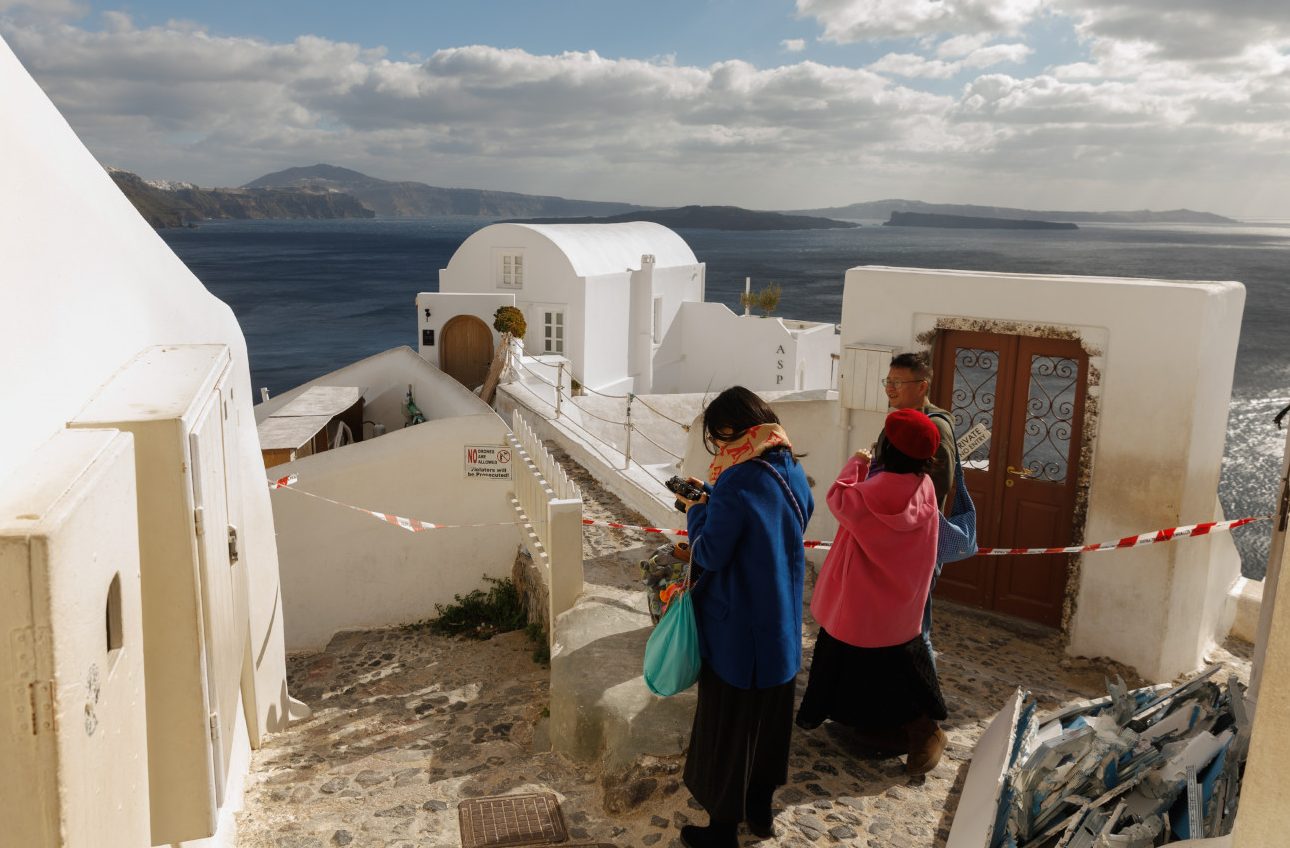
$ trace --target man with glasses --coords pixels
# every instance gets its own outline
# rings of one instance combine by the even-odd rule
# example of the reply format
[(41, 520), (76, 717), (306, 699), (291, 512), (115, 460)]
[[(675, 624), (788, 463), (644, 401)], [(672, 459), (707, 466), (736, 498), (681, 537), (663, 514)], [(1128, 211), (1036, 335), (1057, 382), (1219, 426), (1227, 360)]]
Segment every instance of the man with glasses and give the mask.
[[(954, 436), (949, 413), (928, 401), (931, 379), (933, 374), (928, 353), (900, 353), (891, 360), (888, 376), (881, 381), (886, 391), (890, 409), (917, 409), (930, 416), (940, 432), (941, 441), (935, 457), (936, 465), (931, 474), (937, 500), (943, 511), (948, 507), (954, 481)], [(881, 467), (883, 449), (888, 444), (885, 433), (880, 433), (873, 450), (873, 463), (875, 467)]]

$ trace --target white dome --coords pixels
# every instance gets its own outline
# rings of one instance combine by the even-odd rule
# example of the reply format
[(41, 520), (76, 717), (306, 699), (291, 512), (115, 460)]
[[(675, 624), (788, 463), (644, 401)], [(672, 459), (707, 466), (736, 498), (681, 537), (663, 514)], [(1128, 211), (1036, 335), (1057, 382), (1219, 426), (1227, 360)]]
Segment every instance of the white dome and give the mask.
[(523, 224), (495, 225), (523, 227), (544, 236), (563, 252), (570, 262), (577, 276), (587, 277), (640, 268), (642, 254), (653, 254), (656, 268), (692, 265), (699, 263), (689, 245), (674, 231), (660, 224), (649, 222), (629, 222), (600, 224)]

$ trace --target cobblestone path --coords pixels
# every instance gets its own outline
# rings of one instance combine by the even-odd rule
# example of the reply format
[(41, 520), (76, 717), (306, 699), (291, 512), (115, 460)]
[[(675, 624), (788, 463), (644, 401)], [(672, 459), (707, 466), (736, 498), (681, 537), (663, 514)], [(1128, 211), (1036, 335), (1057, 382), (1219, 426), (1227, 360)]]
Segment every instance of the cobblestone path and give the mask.
[[(559, 797), (572, 842), (605, 842), (626, 848), (676, 848), (681, 824), (707, 822), (679, 781), (680, 759), (660, 764), (644, 805), (621, 817), (604, 813), (600, 775), (549, 751), (545, 730), (548, 671), (532, 659), (533, 644), (521, 633), (504, 634), (484, 642), (446, 638), (419, 626), (338, 635), (322, 653), (288, 659), (289, 683), (293, 695), (313, 707), (313, 716), (270, 738), (254, 757), (237, 839), (240, 848), (287, 848), (459, 846), (457, 806), (462, 799), (522, 791), (553, 792)], [(899, 758), (876, 759), (859, 747), (848, 731), (828, 724), (813, 732), (794, 731), (789, 783), (776, 794), (778, 836), (764, 846), (893, 848), (944, 845), (972, 750), (984, 727), (1018, 684), (1032, 690), (1044, 711), (1075, 699), (1105, 695), (1104, 676), (1122, 674), (1131, 685), (1142, 681), (1115, 663), (1066, 657), (1059, 634), (943, 605), (938, 607), (934, 636), (942, 682), (951, 715), (945, 726), (951, 743), (940, 765), (925, 778), (907, 778)], [(585, 528), (586, 579), (642, 605), (636, 562), (660, 541), (609, 529)], [(640, 524), (640, 520), (566, 457), (566, 465), (583, 488), (586, 514)], [(1245, 679), (1248, 675), (1248, 647), (1236, 645), (1214, 656)], [(807, 623), (807, 657), (814, 640), (814, 623)]]

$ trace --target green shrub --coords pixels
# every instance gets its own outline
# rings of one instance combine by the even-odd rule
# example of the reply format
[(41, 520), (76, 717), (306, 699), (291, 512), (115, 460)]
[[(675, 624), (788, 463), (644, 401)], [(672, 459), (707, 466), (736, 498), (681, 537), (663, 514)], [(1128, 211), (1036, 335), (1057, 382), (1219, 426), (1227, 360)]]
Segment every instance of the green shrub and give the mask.
[(538, 622), (530, 622), (526, 627), (526, 634), (535, 645), (532, 655), (534, 662), (543, 665), (549, 665), (550, 655), (548, 635), (542, 628)]
[(756, 307), (763, 312), (763, 317), (769, 317), (777, 308), (781, 298), (782, 288), (778, 283), (772, 282), (765, 287), (758, 291), (755, 297)]
[(487, 592), (477, 589), (465, 595), (455, 595), (454, 603), (446, 605), (435, 604), (437, 616), (428, 622), (432, 632), (450, 635), (461, 635), (483, 640), (499, 633), (514, 631), (525, 627), (527, 616), (525, 606), (513, 581), (485, 577), (486, 581), (491, 584)]

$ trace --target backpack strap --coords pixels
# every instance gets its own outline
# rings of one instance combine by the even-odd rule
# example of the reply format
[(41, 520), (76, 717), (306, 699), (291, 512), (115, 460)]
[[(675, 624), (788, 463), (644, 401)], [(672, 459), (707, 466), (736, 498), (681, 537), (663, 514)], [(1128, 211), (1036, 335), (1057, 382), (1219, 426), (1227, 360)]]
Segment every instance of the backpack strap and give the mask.
[(804, 534), (806, 532), (807, 523), (804, 514), (796, 497), (789, 486), (787, 482), (780, 473), (772, 464), (760, 457), (756, 457), (752, 460), (768, 469), (777, 480), (785, 492), (796, 513)]
[(929, 418), (937, 418), (943, 420), (948, 424), (951, 435), (951, 442), (953, 446), (955, 462), (956, 465), (960, 465), (961, 461), (958, 452), (957, 440), (953, 438), (954, 430), (954, 426), (952, 418), (945, 412), (938, 411), (926, 413)]

